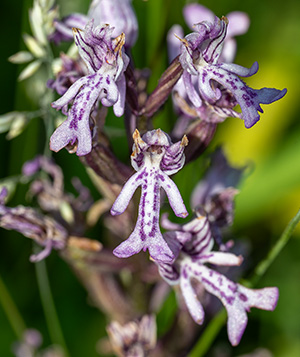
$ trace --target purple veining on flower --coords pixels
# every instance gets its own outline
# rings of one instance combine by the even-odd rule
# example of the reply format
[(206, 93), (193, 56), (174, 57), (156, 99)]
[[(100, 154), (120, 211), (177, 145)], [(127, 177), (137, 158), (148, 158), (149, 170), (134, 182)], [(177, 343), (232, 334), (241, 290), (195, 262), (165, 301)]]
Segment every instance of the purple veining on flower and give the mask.
[[(238, 117), (241, 115), (232, 109), (237, 104), (230, 92), (224, 88), (221, 89), (221, 98), (213, 104), (209, 103), (200, 96), (198, 92), (198, 83), (197, 76), (191, 76), (191, 78), (185, 75), (185, 81), (182, 76), (175, 85), (172, 93), (172, 97), (175, 111), (178, 113), (179, 117), (173, 130), (172, 135), (177, 138), (184, 134), (192, 120), (199, 118), (208, 123), (216, 124), (222, 122), (229, 116)], [(236, 12), (230, 17), (233, 18), (233, 23), (229, 25), (229, 29), (227, 35), (231, 32), (231, 37), (226, 37), (224, 41), (224, 45), (219, 58), (219, 61), (229, 62), (231, 57), (233, 59), (235, 55), (236, 43), (233, 36), (247, 31), (247, 15), (241, 12), (239, 17)], [(213, 21), (214, 15), (211, 11), (198, 4), (189, 4), (184, 9), (184, 16), (187, 23), (191, 29), (194, 29), (194, 24), (204, 21)], [(180, 25), (175, 25), (169, 30), (167, 39), (168, 43), (168, 50), (170, 61), (181, 53), (181, 44), (178, 38), (184, 38), (184, 32)], [(240, 32), (234, 29), (239, 26), (242, 27)], [(226, 49), (226, 56), (224, 53)]]
[[(260, 118), (259, 112), (264, 112), (259, 104), (269, 104), (283, 97), (286, 93), (286, 89), (281, 91), (273, 88), (264, 88), (257, 90), (249, 87), (238, 77), (248, 77), (254, 75), (258, 70), (258, 65), (256, 61), (250, 69), (231, 63), (220, 62), (220, 57), (226, 36), (228, 21), (225, 17), (219, 19), (216, 16), (214, 22), (203, 21), (195, 25), (196, 32), (190, 33), (182, 40), (180, 60), (181, 64), (184, 69), (182, 78), (189, 99), (196, 108), (200, 108), (203, 102), (211, 106), (223, 101), (224, 90), (232, 95), (231, 102), (235, 105), (239, 104), (242, 113), (233, 115), (241, 117), (244, 121), (246, 129), (252, 127)], [(194, 84), (195, 78), (197, 82), (196, 87)]]
[[(249, 16), (243, 12), (235, 11), (229, 13), (226, 17), (229, 21), (226, 38), (224, 39), (224, 43), (221, 55), (220, 54), (219, 62), (224, 62), (229, 63), (233, 61), (236, 53), (236, 41), (234, 37), (243, 34), (247, 32), (250, 24)], [(208, 22), (213, 23), (215, 16), (213, 12), (204, 6), (196, 3), (192, 3), (185, 6), (183, 10), (184, 19), (186, 23), (193, 32), (194, 28), (194, 25), (204, 21)]]
[(203, 216), (199, 216), (190, 222), (182, 226), (180, 231), (167, 232), (163, 236), (170, 245), (175, 239), (181, 246), (181, 253), (178, 247), (175, 256), (177, 259), (172, 263), (158, 263), (159, 271), (164, 280), (171, 285), (179, 284), (187, 307), (192, 317), (196, 323), (202, 324), (204, 320), (204, 310), (202, 305), (197, 296), (195, 285), (200, 284), (206, 291), (220, 299), (227, 311), (228, 317), (227, 326), (228, 336), (232, 345), (237, 345), (240, 341), (246, 327), (248, 319), (247, 314), (252, 307), (271, 311), (275, 309), (278, 298), (278, 289), (275, 287), (269, 287), (261, 289), (250, 289), (233, 282), (215, 270), (208, 268), (205, 264), (210, 264), (224, 266), (239, 266), (242, 262), (242, 257), (231, 253), (212, 251), (213, 244), (214, 244), (207, 217)]
[(45, 249), (37, 254), (31, 255), (30, 260), (32, 262), (37, 262), (47, 257), (51, 252), (52, 248), (60, 250), (64, 248), (66, 245), (68, 234), (65, 228), (48, 216), (44, 216), (34, 209), (20, 205), (12, 208), (5, 206), (4, 199), (7, 193), (7, 189), (3, 189), (0, 194), (0, 226), (8, 230), (14, 230), (19, 232), (25, 236), (34, 240)]
[[(124, 34), (122, 34), (114, 40), (110, 40), (113, 29), (107, 25), (94, 27), (92, 19), (86, 26), (85, 30), (73, 29), (75, 41), (80, 55), (84, 61), (88, 69), (89, 74), (77, 80), (64, 94), (61, 98), (51, 104), (55, 109), (61, 109), (63, 113), (68, 115), (67, 120), (58, 127), (51, 137), (50, 142), (50, 148), (54, 151), (58, 151), (70, 143), (74, 145), (77, 140), (77, 156), (87, 155), (91, 151), (92, 145), (92, 139), (90, 127), (90, 114), (99, 101), (105, 106), (113, 106), (115, 115), (119, 117), (124, 114), (126, 85), (124, 73), (129, 62), (129, 59), (122, 48), (125, 40)], [(68, 111), (68, 105), (72, 100), (73, 102)]]
[(57, 44), (63, 41), (70, 41), (73, 39), (72, 28), (77, 28), (82, 29), (85, 27), (89, 20), (93, 19), (96, 25), (109, 24), (113, 29), (111, 35), (116, 38), (120, 33), (124, 33), (126, 37), (125, 47), (130, 48), (135, 44), (138, 33), (138, 26), (137, 19), (130, 0), (93, 0), (89, 8), (87, 16), (79, 13), (72, 14), (62, 19), (61, 21), (55, 19), (54, 24), (56, 30), (50, 37), (50, 39)]
[(139, 132), (136, 130), (133, 136), (134, 140), (133, 153), (131, 157), (132, 165), (137, 172), (126, 183), (111, 209), (111, 215), (118, 215), (124, 212), (137, 188), (141, 186), (141, 195), (138, 218), (135, 229), (127, 240), (122, 243), (114, 250), (114, 254), (119, 257), (125, 258), (144, 250), (148, 249), (151, 257), (155, 260), (169, 262), (174, 258), (174, 254), (163, 238), (159, 226), (160, 196), (160, 187), (164, 189), (169, 199), (170, 204), (175, 214), (179, 217), (186, 217), (188, 214), (179, 191), (177, 187), (174, 183), (168, 176), (173, 174), (180, 170), (184, 164), (184, 148), (187, 144), (187, 140), (184, 136), (182, 141), (172, 144), (167, 135), (159, 129), (148, 132), (141, 138)]

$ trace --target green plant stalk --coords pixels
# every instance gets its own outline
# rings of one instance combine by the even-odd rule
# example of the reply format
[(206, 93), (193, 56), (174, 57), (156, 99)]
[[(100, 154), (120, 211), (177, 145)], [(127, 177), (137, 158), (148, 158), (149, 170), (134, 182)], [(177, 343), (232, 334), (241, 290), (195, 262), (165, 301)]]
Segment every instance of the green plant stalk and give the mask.
[[(300, 208), (297, 213), (292, 219), (284, 230), (280, 237), (265, 259), (258, 264), (252, 277), (252, 278), (245, 282), (247, 285), (252, 287), (256, 285), (257, 283), (262, 277), (285, 246), (292, 235), (296, 227), (300, 221)], [(211, 321), (206, 328), (201, 337), (196, 344), (188, 356), (189, 357), (200, 357), (205, 356), (212, 344), (218, 334), (225, 323), (227, 315), (225, 309), (222, 309)]]
[[(49, 140), (54, 130), (54, 111), (51, 106), (51, 104), (54, 100), (54, 95), (53, 90), (47, 88), (45, 92), (45, 96), (44, 100), (42, 100), (41, 104), (45, 112), (44, 116), (43, 114), (43, 119), (45, 128), (46, 140), (44, 150), (44, 155), (50, 157), (51, 157), (52, 153), (50, 150), (49, 145)], [(53, 54), (49, 43), (47, 43), (46, 52), (47, 50), (47, 57), (51, 60), (47, 60), (45, 64), (46, 64), (47, 75), (48, 79), (54, 77), (51, 65), (53, 58)]]
[(26, 328), (26, 325), (13, 300), (9, 293), (9, 292), (4, 283), (0, 275), (0, 302), (12, 328), (16, 335), (19, 340), (22, 340), (23, 333)]
[(296, 227), (300, 221), (300, 208), (297, 213), (289, 223), (283, 232), (279, 239), (270, 251), (266, 258), (258, 264), (252, 277), (249, 282), (251, 286), (255, 286), (261, 277), (265, 274), (267, 270), (282, 250), (285, 246), (291, 237)]
[(52, 343), (60, 345), (64, 349), (65, 355), (67, 357), (69, 356), (65, 341), (59, 321), (56, 311), (53, 299), (49, 282), (48, 277), (45, 261), (41, 261), (35, 264), (38, 285), (42, 304), (47, 324), (50, 336)]
[(225, 309), (223, 308), (222, 310), (218, 312), (218, 314), (214, 316), (214, 317), (207, 326), (201, 336), (201, 337), (196, 344), (193, 349), (189, 354), (188, 357), (200, 357), (205, 356), (212, 344), (221, 329), (225, 323), (226, 322), (227, 314)]

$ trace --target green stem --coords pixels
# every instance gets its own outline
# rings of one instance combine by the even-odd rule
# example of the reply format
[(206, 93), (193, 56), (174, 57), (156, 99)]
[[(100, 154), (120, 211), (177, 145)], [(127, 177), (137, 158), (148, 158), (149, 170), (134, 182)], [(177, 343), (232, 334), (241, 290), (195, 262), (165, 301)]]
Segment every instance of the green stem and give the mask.
[(56, 311), (53, 299), (49, 282), (48, 277), (45, 261), (41, 261), (35, 264), (36, 270), (37, 280), (42, 304), (50, 336), (52, 343), (60, 345), (64, 349), (65, 355), (67, 357), (69, 356), (65, 341), (59, 321)]
[(257, 284), (258, 280), (265, 274), (267, 270), (282, 250), (285, 246), (291, 237), (297, 225), (300, 221), (300, 208), (297, 213), (289, 223), (274, 246), (270, 251), (266, 258), (258, 264), (252, 277), (250, 280), (250, 283), (252, 286)]
[(193, 349), (189, 354), (188, 357), (200, 357), (205, 356), (212, 344), (219, 332), (223, 326), (225, 324), (227, 315), (225, 309), (222, 309), (209, 323), (202, 334), (201, 337), (196, 344)]
[[(260, 263), (258, 265), (251, 279), (245, 281), (246, 285), (255, 286), (259, 280), (266, 272), (270, 266), (285, 246), (292, 235), (297, 225), (300, 221), (300, 208), (299, 210), (293, 219), (289, 223), (274, 246), (270, 251), (266, 258)], [(200, 357), (204, 356), (211, 346), (216, 337), (225, 323), (227, 315), (225, 309), (222, 309), (211, 321), (190, 353), (188, 357)]]
[[(46, 137), (44, 149), (44, 155), (51, 158), (52, 153), (49, 147), (49, 140), (54, 130), (54, 111), (51, 106), (51, 104), (54, 100), (54, 93), (52, 89), (46, 88), (44, 96), (41, 101), (41, 106), (45, 114), (43, 116)], [(48, 41), (45, 47), (47, 55), (45, 62), (47, 79), (53, 78), (54, 76), (52, 68), (52, 64), (54, 57), (51, 46)]]
[(23, 334), (23, 333), (26, 328), (26, 327), (25, 323), (20, 314), (16, 306), (5, 285), (0, 276), (0, 302), (2, 305), (4, 311), (17, 337), (21, 342)]

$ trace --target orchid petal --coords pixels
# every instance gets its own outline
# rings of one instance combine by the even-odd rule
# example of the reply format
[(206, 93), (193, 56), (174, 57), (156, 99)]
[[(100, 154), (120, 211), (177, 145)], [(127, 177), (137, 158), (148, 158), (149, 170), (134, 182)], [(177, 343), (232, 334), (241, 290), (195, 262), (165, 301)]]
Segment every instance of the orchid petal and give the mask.
[(113, 105), (113, 110), (115, 115), (118, 117), (122, 116), (124, 113), (125, 106), (126, 90), (126, 85), (125, 76), (123, 75), (122, 74), (117, 82), (118, 98), (117, 102)]
[[(66, 121), (57, 128), (50, 138), (50, 149), (57, 152), (64, 147), (70, 142), (74, 144), (77, 138), (77, 155), (82, 156), (88, 154), (91, 150), (92, 145), (91, 140), (91, 133), (89, 125), (89, 117), (94, 105), (98, 98), (101, 90), (100, 84), (102, 80), (102, 76), (97, 75), (86, 77), (86, 81), (89, 77), (89, 83), (84, 86), (76, 97), (72, 106), (68, 113), (68, 117)], [(92, 90), (91, 87), (96, 88)]]
[(196, 323), (201, 325), (203, 323), (204, 319), (204, 311), (202, 306), (199, 300), (198, 300), (190, 281), (190, 277), (188, 271), (188, 267), (184, 265), (181, 270), (180, 286), (182, 294), (184, 298), (187, 307), (193, 319)]
[(227, 15), (226, 16), (229, 22), (228, 26), (227, 35), (229, 37), (234, 37), (238, 35), (241, 35), (247, 32), (249, 28), (250, 22), (249, 16), (244, 12), (236, 11), (232, 12), (231, 12)]
[(266, 310), (274, 310), (278, 299), (278, 288), (268, 288), (253, 290), (244, 287), (238, 284), (232, 282), (224, 276), (217, 272), (207, 268), (202, 265), (195, 269), (201, 276), (201, 281), (207, 291), (219, 298), (227, 310), (228, 316), (228, 334), (231, 344), (235, 346), (239, 343), (247, 324), (247, 316), (246, 311), (249, 311), (250, 307), (255, 307)]
[(207, 21), (212, 22), (214, 21), (214, 16), (213, 12), (204, 6), (200, 5), (201, 4), (191, 3), (193, 4), (186, 5), (183, 10), (183, 15), (186, 23), (188, 27), (192, 30), (193, 30), (195, 24), (197, 24), (203, 21)]
[[(216, 70), (215, 66), (208, 65), (206, 68), (206, 73), (203, 85), (199, 85), (199, 90), (201, 94), (209, 100), (216, 101), (218, 98), (217, 92), (211, 87), (210, 81), (213, 79), (229, 90), (234, 96), (242, 111), (242, 118), (244, 119), (246, 128), (252, 127), (260, 118), (258, 111), (262, 112), (260, 105), (260, 103), (267, 104), (271, 103), (283, 97), (286, 93), (285, 89), (281, 91), (273, 88), (264, 88), (261, 90), (254, 90), (246, 86), (244, 82), (240, 78), (220, 67)], [(256, 69), (254, 64), (249, 71), (251, 72), (252, 68)], [(222, 65), (226, 67), (228, 65)]]
[(173, 25), (169, 31), (168, 30), (167, 39), (168, 48), (169, 62), (173, 61), (175, 57), (177, 57), (180, 53), (180, 49), (181, 45), (179, 40), (178, 42), (178, 37), (183, 38), (184, 37), (184, 33), (182, 27), (179, 25)]
[(218, 265), (227, 266), (238, 266), (242, 263), (243, 259), (241, 256), (237, 256), (231, 253), (221, 252), (209, 252), (208, 254), (204, 255), (200, 255), (199, 258), (202, 262)]
[(192, 78), (190, 74), (186, 71), (185, 70), (182, 77), (184, 85), (186, 89), (186, 93), (188, 97), (192, 103), (196, 108), (200, 107), (202, 105), (202, 101), (194, 86), (194, 85), (192, 82)]
[(138, 172), (132, 176), (126, 183), (123, 187), (121, 192), (115, 201), (110, 211), (113, 216), (121, 214), (125, 211), (133, 195), (136, 190), (142, 183), (142, 181), (143, 173)]
[(249, 69), (239, 65), (231, 63), (224, 63), (219, 66), (219, 68), (221, 68), (231, 73), (235, 74), (239, 76), (245, 77), (249, 77), (257, 73), (257, 72), (259, 68), (258, 62), (254, 62), (252, 66)]
[(228, 22), (227, 19), (223, 19), (222, 17), (221, 21), (219, 18), (215, 17), (215, 20), (211, 29), (211, 36), (213, 32), (216, 36), (212, 36), (212, 38), (203, 51), (202, 55), (204, 59), (207, 63), (216, 64), (218, 64), (217, 63), (222, 51), (227, 31), (227, 26)]
[(166, 174), (162, 172), (159, 178), (161, 186), (165, 191), (168, 197), (171, 206), (176, 216), (184, 218), (188, 215), (188, 213), (185, 206), (183, 202), (183, 200), (178, 189), (176, 185)]
[(52, 107), (56, 109), (60, 109), (66, 106), (70, 101), (74, 99), (82, 86), (86, 84), (89, 80), (89, 77), (83, 77), (79, 79), (65, 92), (65, 93), (63, 96), (54, 102), (52, 103)]

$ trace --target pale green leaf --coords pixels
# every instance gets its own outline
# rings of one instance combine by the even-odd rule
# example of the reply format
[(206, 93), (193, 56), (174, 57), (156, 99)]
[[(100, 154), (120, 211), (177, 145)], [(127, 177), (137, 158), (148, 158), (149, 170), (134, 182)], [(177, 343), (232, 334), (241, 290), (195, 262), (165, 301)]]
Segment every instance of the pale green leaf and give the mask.
[(28, 78), (34, 74), (39, 68), (41, 64), (41, 61), (37, 60), (31, 63), (27, 66), (25, 68), (20, 74), (18, 78), (19, 81), (21, 81)]
[(8, 58), (8, 59), (11, 63), (18, 64), (26, 63), (34, 59), (33, 55), (30, 52), (26, 51), (20, 51), (13, 55)]
[(23, 35), (24, 41), (25, 43), (30, 52), (37, 58), (40, 58), (45, 57), (46, 54), (45, 50), (37, 40), (33, 37), (27, 34), (25, 34)]

